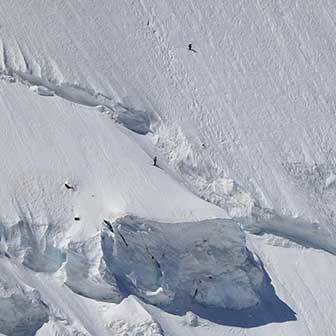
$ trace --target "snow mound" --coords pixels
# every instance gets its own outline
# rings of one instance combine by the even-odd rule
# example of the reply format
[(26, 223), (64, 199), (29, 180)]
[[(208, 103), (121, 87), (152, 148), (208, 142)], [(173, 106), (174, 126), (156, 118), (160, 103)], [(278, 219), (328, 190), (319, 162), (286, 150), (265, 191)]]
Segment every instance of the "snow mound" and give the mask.
[(122, 320), (118, 320), (120, 321), (116, 321), (109, 323), (108, 327), (113, 335), (118, 336), (130, 335), (145, 336), (164, 336), (162, 330), (157, 322), (153, 322), (131, 323), (126, 322)]
[(159, 323), (153, 319), (151, 315), (147, 311), (143, 305), (138, 299), (133, 296), (129, 296), (129, 297), (125, 299), (114, 309), (104, 316), (106, 320), (110, 320), (107, 324), (108, 329), (112, 332), (113, 335), (120, 336), (126, 335), (149, 336), (163, 336), (164, 334), (162, 329)]
[(198, 316), (192, 312), (191, 311), (187, 311), (184, 318), (186, 324), (192, 327), (197, 327), (199, 323), (198, 320)]

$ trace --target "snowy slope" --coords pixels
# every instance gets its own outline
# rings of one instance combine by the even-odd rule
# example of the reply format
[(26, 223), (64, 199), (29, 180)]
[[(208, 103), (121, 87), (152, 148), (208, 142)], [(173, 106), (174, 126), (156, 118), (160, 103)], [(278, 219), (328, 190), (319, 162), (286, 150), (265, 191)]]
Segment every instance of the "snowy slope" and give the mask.
[[(278, 213), (304, 216), (310, 220), (329, 221), (334, 207), (333, 198), (323, 191), (326, 179), (333, 170), (335, 134), (333, 127), (334, 117), (333, 52), (335, 44), (335, 31), (332, 19), (336, 9), (333, 2), (291, 1), (242, 1), (214, 2), (144, 1), (129, 2), (105, 2), (79, 1), (68, 3), (63, 1), (5, 2), (1, 3), (1, 12), (12, 14), (4, 17), (1, 29), (2, 50), (2, 67), (10, 71), (32, 72), (35, 76), (51, 82), (78, 86), (94, 94), (102, 94), (115, 102), (129, 104), (127, 97), (136, 97), (146, 109), (158, 115), (162, 123), (156, 135), (163, 154), (169, 158), (194, 188), (204, 192), (208, 185), (217, 186), (221, 178), (231, 178), (244, 187), (261, 206), (275, 209)], [(186, 50), (187, 42), (193, 42), (198, 54)], [(302, 179), (307, 175), (316, 181), (317, 187)]]
[(319, 334), (328, 336), (335, 335), (335, 325), (333, 321), (335, 317), (335, 302), (330, 298), (334, 296), (335, 284), (334, 273), (329, 271), (335, 268), (335, 257), (316, 250), (304, 248), (287, 240), (270, 235), (262, 238), (253, 236), (248, 237), (249, 243), (265, 262), (265, 267), (269, 273), (280, 297), (291, 306), (296, 313), (297, 320), (284, 323), (273, 323), (251, 328), (239, 328), (226, 325), (214, 324), (206, 320), (198, 318), (197, 326), (191, 326), (189, 320), (186, 316), (177, 317), (163, 313), (154, 307), (148, 307), (154, 319), (160, 322), (162, 328), (170, 335), (251, 335), (255, 336), (272, 335), (315, 335)]
[[(336, 5), (331, 1), (254, 1), (148, 0), (126, 1), (15, 1), (1, 1), (0, 48), (0, 187), (0, 311), (0, 333), (12, 335), (161, 335), (283, 335), (335, 335), (335, 308), (329, 299), (336, 294), (333, 272), (336, 251), (335, 190), (335, 25)], [(159, 169), (152, 166), (153, 155), (158, 155)], [(187, 43), (193, 43), (194, 53), (187, 50)], [(242, 229), (249, 231), (247, 243)]]
[[(14, 307), (3, 316), (0, 330), (13, 335), (33, 334), (45, 323), (40, 332), (62, 333), (62, 320), (69, 324), (67, 331), (82, 329), (91, 334), (100, 334), (99, 329), (87, 328), (88, 321), (73, 322), (72, 314), (78, 314), (70, 303), (57, 300), (40, 281), (31, 280), (30, 272), (50, 274), (50, 286), (65, 286), (79, 295), (105, 302), (119, 302), (129, 294), (134, 294), (147, 302), (168, 307), (171, 311), (184, 310), (195, 304), (226, 309), (239, 309), (252, 307), (262, 301), (263, 288), (270, 286), (263, 268), (246, 247), (244, 234), (233, 220), (223, 220), (228, 216), (225, 211), (195, 196), (163, 169), (152, 166), (151, 157), (142, 149), (153, 150), (149, 141), (142, 139), (139, 146), (134, 136), (115, 122), (110, 114), (101, 113), (99, 109), (84, 107), (55, 96), (37, 95), (43, 88), (29, 90), (25, 85), (12, 78), (5, 77), (1, 82), (1, 124), (4, 130), (1, 134), (1, 150), (6, 159), (1, 163), (2, 197), (1, 250), (2, 268), (4, 276), (0, 281), (2, 288), (2, 308), (5, 312), (10, 304)], [(18, 318), (19, 302), (26, 307), (37, 305), (23, 311), (23, 317)], [(60, 291), (60, 297), (68, 295), (65, 288)]]
[[(179, 184), (162, 170), (152, 167), (152, 157), (137, 145), (128, 134), (114, 123), (108, 115), (99, 113), (96, 109), (83, 107), (66, 101), (57, 97), (42, 97), (34, 94), (19, 83), (8, 84), (1, 80), (1, 96), (0, 100), (1, 122), (6, 131), (1, 133), (1, 152), (6, 154), (6, 159), (1, 162), (1, 194), (3, 207), (2, 214), (3, 221), (9, 223), (17, 220), (18, 209), (28, 216), (24, 211), (30, 209), (35, 221), (47, 223), (48, 219), (57, 222), (58, 226), (66, 226), (68, 221), (76, 232), (71, 233), (72, 239), (89, 237), (93, 232), (89, 228), (100, 224), (103, 218), (107, 219), (130, 213), (151, 219), (158, 219), (170, 222), (198, 220), (225, 216), (225, 212), (200, 200)], [(75, 215), (83, 217), (79, 226), (72, 223)], [(74, 187), (75, 191), (67, 190), (64, 186), (65, 181)], [(85, 226), (85, 232), (81, 232), (82, 227)]]

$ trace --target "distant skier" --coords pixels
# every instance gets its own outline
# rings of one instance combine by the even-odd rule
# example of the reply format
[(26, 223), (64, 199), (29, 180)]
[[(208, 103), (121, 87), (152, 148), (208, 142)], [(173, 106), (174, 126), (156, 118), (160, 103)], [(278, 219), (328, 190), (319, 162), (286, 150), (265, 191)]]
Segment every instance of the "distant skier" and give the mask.
[(64, 184), (64, 185), (67, 189), (74, 190), (74, 187), (67, 183)]
[(157, 156), (154, 156), (153, 161), (153, 166), (157, 167)]
[(188, 44), (188, 50), (193, 52), (196, 53), (198, 52), (193, 48), (192, 49), (192, 44), (190, 44), (192, 43)]

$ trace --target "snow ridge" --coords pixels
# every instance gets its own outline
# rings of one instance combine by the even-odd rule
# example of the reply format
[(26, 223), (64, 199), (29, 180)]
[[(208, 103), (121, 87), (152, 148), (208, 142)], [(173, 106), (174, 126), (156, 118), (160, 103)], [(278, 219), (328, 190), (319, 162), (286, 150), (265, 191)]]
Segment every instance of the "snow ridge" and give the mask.
[(158, 116), (153, 112), (142, 108), (139, 104), (137, 100), (127, 99), (111, 98), (99, 92), (95, 92), (93, 89), (84, 87), (76, 83), (63, 82), (59, 83), (54, 80), (49, 81), (40, 77), (37, 77), (28, 72), (24, 72), (6, 68), (0, 72), (0, 78), (12, 82), (18, 81), (31, 88), (32, 91), (38, 95), (51, 97), (55, 95), (75, 103), (91, 107), (96, 107), (98, 112), (109, 114), (113, 120), (134, 132), (144, 135), (153, 131), (158, 127), (159, 121)]

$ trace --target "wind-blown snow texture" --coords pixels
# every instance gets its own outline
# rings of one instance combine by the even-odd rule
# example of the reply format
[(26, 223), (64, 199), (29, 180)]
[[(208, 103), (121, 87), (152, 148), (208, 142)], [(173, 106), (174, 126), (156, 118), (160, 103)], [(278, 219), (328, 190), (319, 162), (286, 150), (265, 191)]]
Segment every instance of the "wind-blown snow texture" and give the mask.
[[(335, 335), (335, 304), (329, 299), (336, 295), (334, 275), (336, 246), (335, 212), (336, 208), (335, 121), (335, 28), (336, 6), (332, 1), (270, 0), (211, 1), (193, 0), (79, 1), (1, 1), (0, 44), (0, 259), (0, 333), (11, 335), (267, 335)], [(159, 167), (153, 167), (152, 160), (156, 154)], [(191, 42), (195, 51), (187, 50)]]

